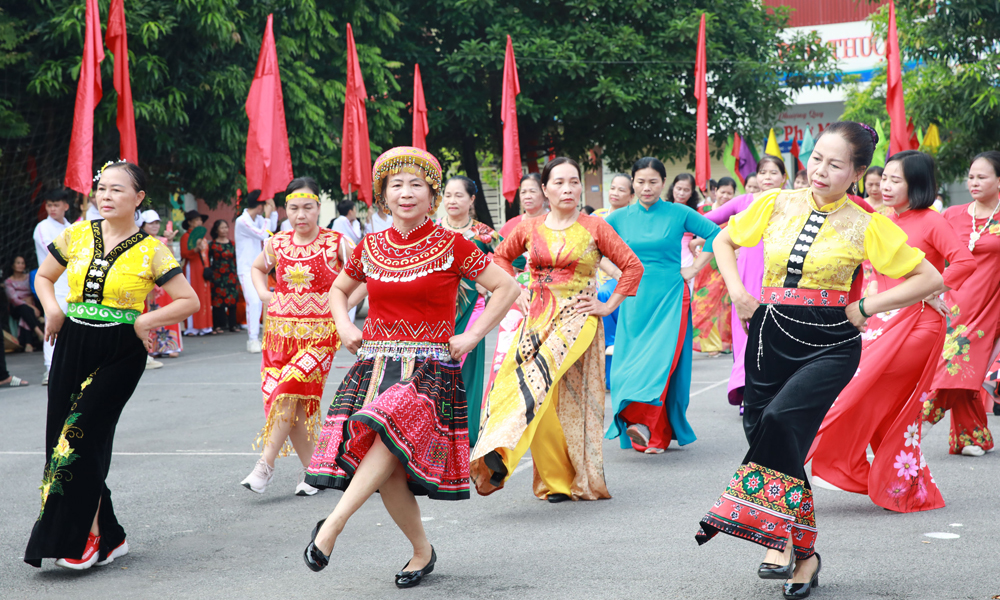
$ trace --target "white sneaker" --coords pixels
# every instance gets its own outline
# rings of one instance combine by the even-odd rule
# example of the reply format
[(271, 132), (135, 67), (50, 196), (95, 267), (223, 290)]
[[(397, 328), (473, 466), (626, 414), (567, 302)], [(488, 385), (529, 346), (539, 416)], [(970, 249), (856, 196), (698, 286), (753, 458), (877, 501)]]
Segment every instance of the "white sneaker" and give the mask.
[(163, 367), (163, 363), (155, 360), (151, 357), (147, 355), (147, 359), (145, 369), (148, 370), (158, 369)]
[(102, 566), (112, 563), (115, 559), (126, 555), (129, 550), (127, 540), (122, 542), (119, 546), (112, 550), (104, 560), (96, 562), (94, 566)]
[(260, 458), (257, 462), (252, 472), (240, 483), (246, 488), (256, 493), (261, 494), (265, 492), (267, 487), (273, 476), (274, 468), (267, 465), (264, 459)]
[(259, 353), (262, 351), (260, 342), (256, 339), (252, 339), (247, 341), (247, 351), (250, 353)]
[(633, 424), (627, 428), (626, 433), (633, 443), (640, 447), (647, 447), (650, 439), (650, 432), (648, 426), (641, 424)]
[(986, 452), (983, 448), (973, 445), (968, 445), (962, 448), (961, 453), (964, 456), (979, 457), (983, 456)]
[(48, 385), (49, 377), (49, 372), (48, 370), (44, 373), (41, 384), (42, 386), (46, 386)]
[(308, 484), (304, 481), (306, 474), (305, 470), (302, 471), (301, 479), (295, 489), (295, 496), (312, 496), (318, 493), (321, 490)]

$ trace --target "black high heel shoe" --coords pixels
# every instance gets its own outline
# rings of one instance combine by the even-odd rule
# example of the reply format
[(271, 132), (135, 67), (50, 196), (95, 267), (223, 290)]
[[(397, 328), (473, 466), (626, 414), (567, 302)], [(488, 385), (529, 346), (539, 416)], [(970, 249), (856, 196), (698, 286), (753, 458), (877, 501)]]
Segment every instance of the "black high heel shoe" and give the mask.
[(793, 550), (790, 556), (789, 563), (783, 566), (772, 563), (761, 563), (758, 568), (758, 576), (762, 579), (790, 579), (793, 575), (795, 564), (795, 555)]
[(307, 567), (314, 572), (318, 572), (325, 568), (329, 563), (329, 555), (324, 554), (315, 544), (315, 539), (320, 529), (325, 521), (325, 519), (318, 522), (312, 533), (311, 541), (304, 552), (303, 557)]
[(785, 583), (783, 590), (784, 598), (792, 600), (808, 598), (813, 588), (819, 587), (819, 583), (818, 576), (822, 566), (820, 554), (816, 553), (817, 563), (816, 571), (813, 574), (809, 583)]
[[(395, 577), (395, 585), (399, 588), (409, 588), (418, 585), (422, 580), (424, 576), (433, 572), (436, 561), (436, 553), (432, 545), (432, 555), (430, 561), (422, 569), (414, 571), (409, 571), (401, 570)], [(402, 568), (405, 569), (406, 565)]]

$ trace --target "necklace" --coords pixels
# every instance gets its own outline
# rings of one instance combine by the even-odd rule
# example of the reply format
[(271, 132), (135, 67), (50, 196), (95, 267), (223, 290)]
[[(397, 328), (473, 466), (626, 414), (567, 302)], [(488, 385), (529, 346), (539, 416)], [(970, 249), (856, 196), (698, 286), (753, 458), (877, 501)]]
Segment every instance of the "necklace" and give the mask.
[(980, 239), (982, 232), (986, 230), (993, 218), (997, 213), (1000, 208), (1000, 200), (999, 198), (992, 212), (982, 227), (977, 230), (975, 217), (976, 211), (975, 204), (971, 207), (972, 229), (970, 236), (969, 248), (970, 252), (974, 250), (976, 242)]
[(411, 234), (418, 229), (419, 229), (428, 221), (428, 217), (424, 217), (424, 220), (418, 225), (408, 231), (404, 233), (393, 223), (391, 227), (405, 240), (408, 239)]
[(464, 225), (460, 227), (453, 226), (450, 220), (450, 217), (446, 217), (445, 224), (447, 228), (456, 231), (460, 231), (464, 230), (470, 226), (471, 226), (473, 219), (470, 214), (468, 222)]

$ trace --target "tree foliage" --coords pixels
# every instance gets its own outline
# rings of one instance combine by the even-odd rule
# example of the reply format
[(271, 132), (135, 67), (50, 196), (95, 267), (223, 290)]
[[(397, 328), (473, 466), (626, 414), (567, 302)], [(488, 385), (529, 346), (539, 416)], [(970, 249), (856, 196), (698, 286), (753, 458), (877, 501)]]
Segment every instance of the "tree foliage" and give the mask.
[[(998, 0), (954, 0), (939, 2), (932, 0), (896, 0), (897, 26), (903, 60), (916, 62), (919, 66), (904, 74), (903, 83), (907, 115), (917, 127), (924, 128), (934, 123), (939, 125), (942, 144), (936, 156), (941, 181), (950, 181), (962, 177), (967, 171), (971, 157), (982, 151), (1000, 148), (1000, 7)], [(886, 79), (884, 69), (869, 85), (860, 84), (849, 94), (844, 117), (873, 123), (876, 119), (888, 120), (885, 104)], [(884, 37), (887, 30), (888, 12), (885, 8), (871, 17), (875, 33)]]
[[(615, 169), (626, 169), (641, 155), (653, 155), (665, 160), (680, 160), (693, 156), (696, 125), (693, 77), (700, 14), (706, 13), (709, 84), (709, 128), (719, 147), (734, 131), (755, 132), (771, 124), (788, 103), (790, 92), (809, 85), (829, 85), (836, 71), (831, 51), (813, 34), (781, 39), (788, 11), (764, 11), (756, 0), (678, 0), (669, 4), (644, 0), (535, 0), (528, 2), (440, 0), (410, 3), (402, 16), (402, 34), (393, 39), (393, 54), (410, 68), (402, 76), (404, 90), (410, 87), (413, 62), (420, 62), (429, 109), (430, 147), (459, 151), (465, 171), (478, 180), (475, 150), (485, 148), (500, 154), (503, 130), (499, 114), (506, 35), (512, 36), (522, 94), (517, 98), (522, 152), (553, 150), (592, 164), (603, 157)], [(402, 131), (396, 141), (407, 142), (409, 131)], [(591, 152), (600, 147), (601, 156)]]
[[(807, 85), (829, 83), (833, 55), (814, 35), (782, 40), (787, 10), (762, 9), (758, 0), (679, 0), (669, 3), (637, 0), (130, 0), (125, 3), (140, 162), (150, 173), (155, 192), (189, 191), (212, 204), (229, 198), (246, 183), (242, 175), (247, 125), (244, 105), (254, 71), (267, 14), (273, 13), (293, 165), (296, 174), (313, 174), (330, 190), (339, 182), (340, 144), (346, 64), (345, 24), (352, 23), (369, 98), (367, 106), (374, 155), (392, 144), (409, 143), (413, 63), (421, 63), (430, 115), (430, 150), (445, 157), (457, 157), (466, 171), (479, 182), (478, 157), (501, 155), (500, 91), (506, 35), (514, 39), (522, 91), (518, 103), (522, 148), (527, 156), (552, 150), (593, 163), (605, 157), (615, 168), (625, 168), (637, 157), (648, 153), (670, 161), (691, 156), (695, 139), (694, 61), (699, 17), (707, 14), (710, 131), (719, 144), (734, 131), (755, 132), (772, 123), (788, 101), (790, 92)], [(30, 157), (51, 157), (36, 163), (47, 186), (59, 185), (65, 169), (82, 44), (85, 4), (82, 0), (39, 0), (11, 4), (0, 15), (0, 151), (0, 177), (13, 176)], [(95, 118), (95, 166), (118, 156), (112, 56), (109, 52), (102, 66), (104, 96)], [(103, 29), (110, 0), (99, 0)]]
[[(255, 69), (267, 14), (274, 13), (274, 24), (292, 158), (296, 173), (314, 174), (321, 180), (338, 172), (346, 70), (345, 23), (354, 23), (359, 55), (371, 99), (369, 119), (374, 150), (384, 147), (402, 124), (399, 88), (393, 71), (400, 66), (383, 57), (380, 48), (400, 27), (390, 0), (321, 2), (314, 0), (130, 0), (125, 2), (131, 74), (140, 162), (151, 174), (153, 183), (165, 191), (186, 190), (206, 199), (211, 204), (230, 197), (246, 182), (242, 175), (248, 122), (244, 106)], [(22, 56), (11, 65), (0, 59), (0, 75), (6, 80), (0, 108), (8, 104), (14, 119), (19, 118), (32, 129), (35, 154), (57, 156), (45, 178), (59, 182), (65, 169), (85, 22), (85, 3), (78, 0), (39, 0), (17, 4), (0, 16), (0, 51), (8, 47), (7, 29), (31, 32), (10, 43)], [(102, 67), (104, 95), (95, 115), (95, 164), (118, 157), (118, 135), (115, 122), (116, 95), (112, 84), (113, 56), (108, 52)], [(102, 30), (106, 25), (109, 0), (100, 0)]]

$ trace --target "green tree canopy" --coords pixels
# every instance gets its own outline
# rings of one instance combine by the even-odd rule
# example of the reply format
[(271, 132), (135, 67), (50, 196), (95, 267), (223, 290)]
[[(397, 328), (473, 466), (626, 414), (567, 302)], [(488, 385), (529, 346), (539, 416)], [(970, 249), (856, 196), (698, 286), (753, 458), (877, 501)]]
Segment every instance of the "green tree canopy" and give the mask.
[[(945, 2), (930, 0), (896, 0), (898, 36), (904, 61), (915, 61), (919, 66), (904, 74), (903, 83), (907, 115), (917, 127), (926, 129), (932, 123), (938, 124), (942, 143), (936, 156), (940, 180), (950, 181), (960, 178), (967, 172), (971, 158), (980, 151), (1000, 149), (1000, 3), (996, 0), (952, 0)], [(889, 122), (885, 106), (886, 78), (884, 69), (868, 84), (860, 84), (849, 94), (844, 117), (873, 123), (878, 119)], [(885, 37), (889, 11), (884, 8), (870, 17), (876, 34)]]
[[(383, 52), (408, 65), (401, 77), (403, 90), (411, 89), (412, 63), (420, 62), (429, 110), (431, 152), (443, 150), (458, 153), (469, 176), (479, 180), (475, 150), (501, 153), (502, 127), (499, 114), (506, 35), (512, 35), (522, 94), (517, 98), (522, 152), (545, 146), (592, 164), (600, 158), (590, 152), (597, 147), (614, 169), (627, 169), (639, 156), (652, 155), (668, 161), (693, 157), (696, 127), (693, 75), (700, 15), (707, 14), (707, 57), (709, 76), (709, 127), (718, 146), (735, 131), (756, 133), (773, 122), (789, 101), (789, 93), (808, 85), (830, 85), (836, 73), (832, 52), (813, 34), (782, 38), (788, 10), (763, 10), (757, 0), (678, 0), (669, 4), (644, 0), (536, 0), (529, 2), (439, 0), (410, 3), (401, 14), (401, 32)], [(397, 143), (409, 143), (409, 129), (397, 135)]]

